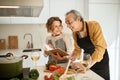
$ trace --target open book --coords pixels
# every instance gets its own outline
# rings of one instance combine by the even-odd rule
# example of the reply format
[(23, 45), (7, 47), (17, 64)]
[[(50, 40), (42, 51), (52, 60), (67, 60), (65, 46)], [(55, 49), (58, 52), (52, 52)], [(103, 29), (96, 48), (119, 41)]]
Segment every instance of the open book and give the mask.
[(57, 53), (61, 56), (67, 56), (68, 54), (64, 51), (58, 48), (55, 49), (46, 51), (47, 53), (52, 54), (57, 54)]

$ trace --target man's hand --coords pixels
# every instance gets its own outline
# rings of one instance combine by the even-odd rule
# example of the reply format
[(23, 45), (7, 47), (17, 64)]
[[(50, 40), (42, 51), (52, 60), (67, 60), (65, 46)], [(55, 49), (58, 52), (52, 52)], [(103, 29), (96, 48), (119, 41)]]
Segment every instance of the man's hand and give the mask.
[(72, 68), (76, 70), (77, 72), (80, 71), (84, 71), (85, 73), (86, 69), (83, 65), (78, 62), (74, 62), (76, 63), (72, 63)]

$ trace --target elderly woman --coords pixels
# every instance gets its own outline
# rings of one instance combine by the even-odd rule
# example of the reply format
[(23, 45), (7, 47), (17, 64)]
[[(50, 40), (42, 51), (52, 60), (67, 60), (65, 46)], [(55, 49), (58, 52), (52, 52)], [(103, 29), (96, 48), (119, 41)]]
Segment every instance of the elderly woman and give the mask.
[(68, 54), (70, 55), (66, 56), (60, 56), (60, 52), (59, 54), (57, 53), (55, 54), (47, 53), (45, 49), (45, 54), (48, 55), (49, 55), (49, 60), (48, 61), (54, 60), (58, 63), (63, 63), (68, 62), (68, 56), (71, 55), (72, 48), (72, 44), (70, 39), (71, 38), (67, 36), (69, 35), (67, 35), (62, 32), (63, 28), (62, 22), (60, 18), (58, 17), (50, 17), (47, 22), (46, 25), (46, 26), (48, 33), (52, 33), (51, 34), (50, 36), (47, 36), (46, 41), (46, 43), (49, 47), (54, 49), (59, 48), (64, 51)]

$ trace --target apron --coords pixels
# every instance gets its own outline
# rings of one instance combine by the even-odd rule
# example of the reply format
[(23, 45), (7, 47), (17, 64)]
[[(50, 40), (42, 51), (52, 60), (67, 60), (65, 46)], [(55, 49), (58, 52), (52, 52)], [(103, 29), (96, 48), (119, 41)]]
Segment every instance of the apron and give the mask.
[[(64, 51), (67, 52), (66, 44), (65, 43), (63, 39), (63, 38), (56, 40), (55, 43), (55, 48), (59, 48)], [(68, 61), (68, 59), (62, 60), (58, 60), (54, 59), (50, 54), (49, 57), (48, 63), (51, 63), (49, 62), (54, 61), (58, 64), (63, 63), (67, 63)], [(49, 39), (48, 44), (52, 44), (52, 41), (50, 40)]]
[[(96, 63), (97, 64), (93, 64), (95, 65), (90, 68), (90, 69), (101, 76), (102, 77), (106, 80), (110, 80), (109, 69), (109, 58), (108, 53), (106, 48), (105, 53), (102, 60), (101, 61)], [(89, 53), (91, 56), (92, 54), (95, 50), (95, 46), (93, 44), (90, 39), (88, 27), (87, 23), (86, 23), (87, 37), (81, 38), (80, 39), (76, 33), (77, 37), (77, 42), (78, 46), (84, 50), (84, 53)]]

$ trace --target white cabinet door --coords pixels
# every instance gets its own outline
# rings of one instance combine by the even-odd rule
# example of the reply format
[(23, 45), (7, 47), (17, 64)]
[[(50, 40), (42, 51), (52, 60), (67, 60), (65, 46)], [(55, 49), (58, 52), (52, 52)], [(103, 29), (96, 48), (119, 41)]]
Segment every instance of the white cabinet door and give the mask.
[(120, 0), (89, 0), (90, 3), (120, 3)]
[(46, 23), (48, 18), (52, 16), (57, 16), (61, 18), (64, 24), (65, 20), (64, 22), (65, 14), (65, 13), (72, 9), (75, 9), (81, 12), (82, 15), (85, 16), (86, 19), (87, 14), (86, 16), (87, 13), (85, 12), (88, 12), (88, 9), (85, 9), (87, 5), (88, 5), (87, 0), (44, 0), (44, 4), (45, 3), (42, 11), (40, 15), (40, 19), (39, 17), (40, 21), (40, 23)]
[(67, 12), (72, 9), (75, 9), (81, 12), (81, 14), (85, 15), (84, 14), (84, 9), (85, 11), (84, 7), (85, 3), (84, 4), (85, 0), (50, 0), (50, 16), (57, 16), (61, 18), (64, 24), (65, 20), (64, 21), (65, 16), (66, 12)]
[(5, 23), (10, 24), (11, 23), (11, 19), (9, 18), (4, 17), (0, 17), (0, 24), (7, 24)]
[(49, 18), (50, 14), (50, 0), (44, 0), (44, 6), (41, 12), (39, 17), (40, 23), (46, 23), (48, 18)]

